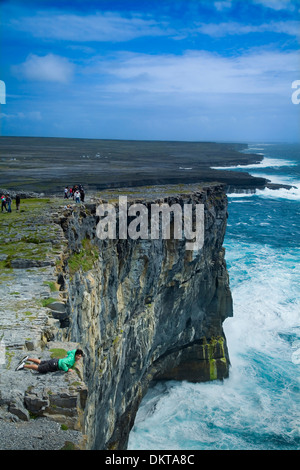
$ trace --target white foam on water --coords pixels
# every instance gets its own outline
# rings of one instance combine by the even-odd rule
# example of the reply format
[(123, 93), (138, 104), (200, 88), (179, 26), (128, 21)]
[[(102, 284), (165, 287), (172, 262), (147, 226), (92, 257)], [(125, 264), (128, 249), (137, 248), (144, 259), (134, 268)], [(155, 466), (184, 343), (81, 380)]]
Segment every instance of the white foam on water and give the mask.
[[(129, 449), (248, 449), (288, 449), (290, 445), (294, 448), (300, 436), (299, 431), (300, 416), (297, 401), (298, 392), (296, 370), (288, 370), (296, 366), (299, 374), (300, 348), (300, 338), (299, 317), (300, 305), (298, 291), (300, 276), (299, 267), (296, 263), (296, 254), (277, 250), (258, 244), (240, 245), (236, 243), (227, 249), (227, 259), (230, 264), (230, 276), (233, 280), (232, 292), (234, 305), (234, 317), (225, 320), (224, 325), (231, 361), (230, 376), (227, 380), (200, 384), (170, 382), (159, 384), (150, 391), (144, 405), (139, 409), (135, 425), (130, 435)], [(295, 333), (298, 339), (294, 339), (292, 345), (286, 339)]]
[[(300, 199), (300, 183), (296, 183), (297, 186), (290, 189), (282, 188), (276, 189), (264, 188), (263, 190), (259, 190), (259, 188), (256, 192), (256, 195), (265, 198), (286, 199), (290, 200), (299, 201)], [(293, 184), (295, 183), (291, 183), (289, 184)]]
[[(229, 193), (228, 192), (227, 197), (232, 198), (238, 198), (236, 199), (245, 198), (250, 198), (257, 195), (256, 194), (256, 193), (249, 192), (245, 192), (243, 193)], [(237, 200), (233, 202), (246, 202), (248, 201), (244, 201)]]
[[(295, 166), (296, 166), (298, 162), (288, 160), (265, 157), (264, 157), (262, 161), (258, 163), (246, 165), (227, 166), (211, 167), (213, 169), (222, 169), (226, 170), (235, 169), (245, 169), (243, 170), (247, 171), (250, 169), (272, 168), (288, 167)], [(259, 153), (256, 155), (260, 155)]]
[(292, 360), (294, 364), (300, 364), (300, 348), (296, 350), (292, 355)]
[[(282, 188), (274, 189), (268, 188), (260, 189), (256, 189), (254, 193), (250, 192), (238, 193), (228, 193), (227, 196), (231, 198), (250, 198), (254, 196), (259, 196), (263, 198), (284, 199), (293, 200), (297, 201), (300, 200), (300, 181), (293, 176), (285, 175), (277, 175), (265, 173), (257, 172), (254, 173), (248, 172), (253, 176), (265, 178), (274, 184), (289, 185), (293, 187), (289, 188)], [(296, 162), (291, 162), (286, 160), (274, 159), (265, 158), (266, 162), (264, 166), (258, 165), (250, 165), (245, 168), (251, 169), (258, 168), (271, 168), (270, 161), (274, 163), (272, 168), (276, 167), (293, 166), (297, 164)]]
[[(298, 201), (300, 200), (300, 183), (296, 182), (298, 186), (289, 189), (283, 188), (275, 189), (265, 188), (261, 190), (257, 189), (255, 193), (227, 193), (227, 197), (231, 199), (236, 199), (238, 200), (233, 202), (247, 202), (239, 200), (242, 198), (252, 198), (256, 196), (263, 197), (261, 198), (284, 199)], [(291, 185), (294, 183), (290, 183)], [(281, 183), (284, 184), (286, 183)]]
[[(234, 304), (234, 318), (225, 320), (224, 327), (227, 338), (232, 337), (232, 348), (237, 347), (239, 352), (245, 348), (256, 348), (262, 350), (268, 341), (272, 347), (274, 339), (277, 348), (278, 331), (295, 328), (299, 324), (300, 314), (300, 300), (298, 294), (298, 283), (300, 279), (300, 271), (296, 256), (288, 261), (283, 254), (267, 246), (256, 245), (250, 245), (244, 252), (244, 257), (237, 255), (236, 259), (227, 255), (227, 261), (233, 265), (230, 271), (230, 277), (238, 280), (236, 285), (232, 287), (232, 292)], [(251, 330), (251, 335), (246, 334)]]

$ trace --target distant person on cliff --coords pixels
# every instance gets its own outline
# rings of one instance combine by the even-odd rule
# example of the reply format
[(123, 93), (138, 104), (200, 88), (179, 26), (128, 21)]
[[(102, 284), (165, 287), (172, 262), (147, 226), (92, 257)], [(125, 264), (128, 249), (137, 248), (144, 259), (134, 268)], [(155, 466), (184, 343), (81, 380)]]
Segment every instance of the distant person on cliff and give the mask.
[(2, 213), (4, 209), (7, 211), (6, 204), (6, 199), (5, 195), (2, 195), (1, 198), (1, 207)]
[[(40, 359), (30, 358), (26, 356), (22, 359), (16, 369), (16, 371), (25, 369), (29, 369), (34, 370), (40, 373), (55, 372), (61, 370), (67, 372), (74, 366), (75, 362), (78, 362), (85, 355), (81, 349), (75, 349), (68, 352), (66, 357), (61, 359), (55, 358), (49, 360), (45, 360), (41, 361)], [(27, 361), (33, 362), (35, 364), (26, 364)]]
[(69, 196), (69, 191), (68, 187), (65, 187), (64, 192), (64, 198), (68, 198)]
[(12, 202), (11, 198), (9, 194), (7, 194), (6, 197), (7, 211), (10, 212), (11, 212), (11, 202)]
[(80, 190), (80, 194), (81, 202), (84, 202), (85, 194), (84, 190), (82, 187)]
[(20, 195), (17, 194), (16, 197), (16, 210), (18, 211), (20, 207)]
[(75, 201), (76, 203), (80, 203), (80, 191), (78, 189), (75, 191), (74, 198), (75, 196)]

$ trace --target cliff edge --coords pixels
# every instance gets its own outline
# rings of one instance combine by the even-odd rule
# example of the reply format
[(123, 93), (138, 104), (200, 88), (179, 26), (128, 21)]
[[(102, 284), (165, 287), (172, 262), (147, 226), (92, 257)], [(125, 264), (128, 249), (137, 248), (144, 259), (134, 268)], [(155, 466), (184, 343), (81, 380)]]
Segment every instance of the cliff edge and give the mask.
[[(35, 340), (26, 340), (27, 331), (24, 327), (24, 338), (18, 344), (19, 355), (15, 354), (14, 344), (8, 344), (9, 326), (1, 326), (11, 359), (1, 365), (0, 416), (6, 423), (14, 421), (14, 430), (18, 421), (29, 422), (28, 413), (57, 423), (68, 416), (69, 430), (76, 433), (76, 447), (90, 449), (126, 449), (129, 434), (139, 405), (150, 384), (157, 380), (174, 380), (207, 381), (227, 378), (229, 371), (229, 358), (222, 323), (232, 312), (232, 303), (223, 245), (227, 219), (227, 200), (223, 185), (217, 184), (156, 187), (115, 190), (99, 193), (94, 201), (65, 208), (60, 202), (49, 211), (44, 209), (40, 217), (59, 234), (59, 241), (53, 236), (45, 261), (50, 265), (29, 266), (15, 262), (13, 253), (1, 255), (12, 277), (19, 269), (29, 269), (40, 276), (35, 285), (52, 287), (51, 292), (44, 292), (44, 303), (39, 312), (43, 319), (35, 330)], [(118, 211), (121, 195), (128, 197), (128, 204), (137, 203), (150, 211), (153, 204), (183, 207), (187, 205), (204, 205), (204, 244), (199, 250), (186, 250), (186, 239), (144, 239), (120, 238), (100, 240), (97, 231), (100, 218), (96, 207), (107, 202)], [(44, 376), (25, 371), (15, 372), (14, 367), (20, 354), (30, 348), (33, 354), (48, 355), (50, 350), (68, 349), (78, 344), (86, 353), (82, 369), (77, 370), (77, 379), (68, 381), (62, 372)], [(18, 380), (18, 412), (14, 412), (11, 404), (16, 386), (13, 381), (26, 376), (23, 387)], [(171, 215), (171, 226), (175, 223)]]

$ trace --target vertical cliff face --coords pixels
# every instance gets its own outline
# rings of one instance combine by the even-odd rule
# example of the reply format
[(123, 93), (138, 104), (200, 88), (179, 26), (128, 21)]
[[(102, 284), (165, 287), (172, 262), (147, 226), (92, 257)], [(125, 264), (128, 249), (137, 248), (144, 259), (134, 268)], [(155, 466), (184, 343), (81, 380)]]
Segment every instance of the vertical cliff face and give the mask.
[[(96, 213), (96, 204), (75, 210), (72, 215), (60, 220), (69, 244), (69, 252), (65, 262), (65, 272), (60, 281), (68, 291), (67, 314), (62, 320), (67, 341), (78, 341), (86, 352), (85, 365), (85, 381), (89, 391), (86, 408), (85, 425), (89, 447), (99, 449), (124, 449), (140, 403), (151, 381), (168, 379), (198, 381), (206, 381), (228, 377), (229, 359), (222, 324), (225, 318), (232, 315), (232, 303), (223, 245), (227, 216), (227, 201), (223, 187), (218, 184), (192, 191), (186, 190), (180, 194), (175, 194), (174, 188), (164, 200), (169, 204), (204, 204), (205, 230), (203, 248), (197, 251), (187, 251), (185, 240), (140, 240), (100, 240), (97, 236), (96, 229), (99, 218)], [(147, 207), (155, 198), (140, 200)]]

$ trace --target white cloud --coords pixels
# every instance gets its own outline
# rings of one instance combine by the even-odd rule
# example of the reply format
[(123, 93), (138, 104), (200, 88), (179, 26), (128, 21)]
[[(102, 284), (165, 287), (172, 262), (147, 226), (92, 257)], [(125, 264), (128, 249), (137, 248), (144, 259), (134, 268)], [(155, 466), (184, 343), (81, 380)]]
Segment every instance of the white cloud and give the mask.
[[(28, 33), (37, 38), (70, 41), (74, 43), (81, 43), (81, 48), (85, 42), (110, 42), (115, 43), (128, 41), (141, 37), (152, 37), (167, 36), (176, 40), (186, 38), (189, 34), (202, 33), (214, 37), (222, 37), (226, 35), (239, 35), (253, 33), (275, 32), (287, 34), (293, 36), (299, 36), (300, 26), (298, 21), (284, 21), (265, 23), (258, 25), (228, 21), (219, 24), (211, 23), (199, 23), (197, 28), (197, 19), (201, 17), (198, 10), (194, 15), (193, 26), (189, 25), (181, 28), (173, 28), (166, 19), (158, 21), (150, 17), (133, 14), (128, 18), (112, 12), (97, 12), (87, 15), (65, 14), (59, 14), (48, 11), (47, 13), (38, 13), (32, 16), (23, 16), (19, 18), (15, 18), (10, 21), (10, 27)], [(256, 4), (260, 4), (276, 10), (285, 9), (291, 9), (295, 5), (289, 0), (252, 0)], [(233, 5), (233, 0), (220, 0), (212, 3), (217, 11), (229, 10)]]
[(131, 40), (138, 37), (147, 36), (161, 36), (167, 34), (167, 29), (165, 24), (159, 23), (151, 19), (143, 19), (137, 16), (129, 18), (125, 18), (115, 13), (103, 13), (97, 12), (92, 15), (81, 16), (73, 14), (45, 14), (41, 13), (34, 16), (11, 20), (11, 26), (18, 30), (30, 33), (35, 37), (56, 39), (73, 41), (77, 42), (100, 41), (107, 41), (118, 42)]
[(30, 54), (27, 58), (26, 61), (19, 65), (12, 67), (13, 74), (31, 81), (38, 81), (55, 82), (66, 83), (70, 81), (73, 75), (74, 67), (66, 58), (49, 53), (47, 56), (38, 56), (34, 54)]
[(223, 37), (227, 35), (242, 35), (252, 33), (264, 33), (268, 32), (285, 34), (296, 37), (300, 35), (300, 23), (296, 21), (284, 21), (280, 22), (275, 22), (265, 23), (258, 25), (249, 24), (247, 25), (235, 22), (226, 22), (217, 24), (213, 23), (205, 23), (199, 24), (198, 28), (198, 32), (214, 37)]
[(9, 114), (5, 113), (1, 113), (1, 117), (8, 120), (25, 120), (36, 121), (40, 121), (42, 120), (42, 116), (40, 111), (29, 111), (27, 112), (18, 112)]
[(295, 5), (294, 5), (292, 0), (253, 0), (255, 4), (260, 4), (268, 8), (279, 11), (280, 10), (293, 10), (295, 9)]
[(221, 1), (215, 1), (214, 4), (215, 8), (219, 11), (222, 11), (232, 7), (232, 0), (225, 0)]
[(142, 93), (146, 96), (157, 96), (161, 97), (173, 95), (178, 99), (183, 96), (190, 96), (194, 99), (217, 100), (216, 96), (224, 95), (275, 94), (285, 95), (290, 93), (290, 81), (292, 76), (298, 76), (298, 65), (299, 57), (297, 52), (285, 52), (254, 51), (243, 56), (225, 58), (214, 54), (201, 51), (194, 51), (179, 55), (162, 55), (156, 56), (144, 54), (125, 53), (118, 56), (114, 61), (95, 63), (93, 69), (86, 70), (86, 73), (101, 74), (106, 73), (110, 78), (109, 83), (100, 87), (107, 92), (130, 94)]

